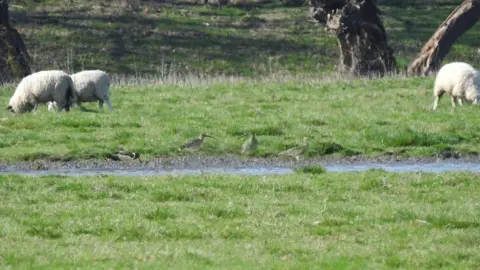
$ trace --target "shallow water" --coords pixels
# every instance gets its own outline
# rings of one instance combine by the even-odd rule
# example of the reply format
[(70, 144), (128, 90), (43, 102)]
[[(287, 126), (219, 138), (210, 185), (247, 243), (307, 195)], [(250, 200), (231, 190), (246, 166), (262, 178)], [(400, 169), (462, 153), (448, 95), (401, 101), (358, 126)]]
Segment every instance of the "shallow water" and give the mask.
[(433, 163), (395, 163), (391, 164), (385, 163), (374, 163), (352, 164), (345, 164), (325, 166), (328, 172), (340, 172), (363, 171), (371, 169), (382, 169), (386, 171), (393, 172), (430, 172), (437, 173), (453, 171), (463, 171), (480, 172), (480, 163), (460, 162), (451, 163), (449, 162), (437, 162)]
[[(191, 169), (163, 169), (139, 168), (135, 169), (83, 168), (36, 170), (7, 169), (0, 171), (0, 174), (18, 174), (35, 176), (52, 175), (82, 176), (83, 175), (121, 175), (125, 176), (156, 175), (214, 174), (258, 175), (285, 174), (295, 173), (293, 168), (283, 167), (242, 167), (238, 168), (218, 167), (213, 168)], [(461, 171), (480, 172), (480, 163), (464, 162), (437, 162), (433, 163), (365, 163), (343, 164), (329, 164), (323, 165), (328, 172), (348, 172), (363, 171), (371, 169), (380, 169), (391, 172), (430, 172), (439, 173), (453, 171)]]

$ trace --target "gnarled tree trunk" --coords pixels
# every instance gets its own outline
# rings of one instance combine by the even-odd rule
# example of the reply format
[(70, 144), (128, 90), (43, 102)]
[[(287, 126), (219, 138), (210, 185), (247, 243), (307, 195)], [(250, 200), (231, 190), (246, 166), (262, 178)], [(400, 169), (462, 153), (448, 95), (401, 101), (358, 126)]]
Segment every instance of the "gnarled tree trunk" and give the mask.
[(327, 30), (331, 33), (336, 35), (338, 39), (340, 48), (340, 59), (338, 67), (340, 72), (346, 72), (356, 76), (371, 75), (383, 75), (387, 73), (396, 71), (396, 62), (393, 55), (393, 51), (388, 45), (386, 32), (379, 15), (375, 0), (310, 0), (312, 7), (310, 11), (310, 16), (316, 21), (325, 25)]
[(30, 56), (29, 56), (23, 41), (18, 32), (10, 26), (8, 14), (8, 0), (0, 0), (0, 83), (7, 82), (15, 78), (21, 78), (30, 74), (31, 72), (29, 64), (30, 64)]
[(423, 47), (419, 55), (410, 65), (407, 71), (409, 75), (426, 76), (438, 69), (441, 62), (447, 54), (456, 40), (476, 23), (480, 16), (480, 0), (465, 0), (455, 9), (437, 29), (433, 36), (430, 39)]

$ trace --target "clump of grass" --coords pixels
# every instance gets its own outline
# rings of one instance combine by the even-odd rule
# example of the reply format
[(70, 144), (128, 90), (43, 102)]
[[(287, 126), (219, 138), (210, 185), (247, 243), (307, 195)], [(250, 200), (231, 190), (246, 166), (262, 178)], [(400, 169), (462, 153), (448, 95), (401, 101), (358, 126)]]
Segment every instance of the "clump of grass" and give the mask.
[(163, 207), (159, 207), (154, 211), (144, 216), (147, 218), (153, 221), (162, 221), (170, 219), (175, 219), (176, 217), (174, 211), (169, 208)]
[(322, 143), (317, 143), (311, 146), (309, 150), (312, 156), (319, 155), (327, 155), (339, 152), (345, 149), (344, 148), (344, 147), (337, 143), (331, 142), (320, 142)]
[(309, 166), (305, 166), (293, 169), (297, 173), (318, 174), (322, 174), (327, 172), (327, 171), (324, 166), (318, 165), (313, 165)]

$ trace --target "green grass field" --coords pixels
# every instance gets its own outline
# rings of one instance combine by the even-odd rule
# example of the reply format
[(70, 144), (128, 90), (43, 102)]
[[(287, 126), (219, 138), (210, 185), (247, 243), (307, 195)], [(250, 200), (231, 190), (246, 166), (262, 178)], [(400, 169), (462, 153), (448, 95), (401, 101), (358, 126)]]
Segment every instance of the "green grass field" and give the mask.
[[(15, 116), (4, 110), (0, 112), (0, 129), (2, 154), (0, 159), (13, 161), (30, 160), (41, 158), (53, 160), (94, 159), (104, 158), (118, 147), (140, 152), (145, 159), (161, 156), (176, 156), (187, 154), (177, 149), (185, 140), (205, 132), (212, 134), (217, 140), (207, 138), (199, 153), (205, 155), (240, 154), (241, 145), (244, 139), (237, 139), (239, 135), (252, 131), (259, 135), (260, 145), (254, 156), (267, 157), (300, 143), (304, 135), (312, 140), (307, 157), (328, 155), (345, 156), (362, 154), (369, 156), (392, 154), (403, 156), (432, 156), (448, 147), (463, 153), (479, 151), (480, 119), (476, 116), (476, 106), (466, 105), (452, 110), (448, 97), (441, 100), (439, 110), (432, 112), (433, 97), (431, 87), (432, 79), (399, 77), (374, 80), (342, 80), (286, 79), (283, 83), (281, 78), (255, 82), (244, 80), (228, 83), (213, 83), (209, 86), (167, 85), (146, 86), (140, 85), (116, 87), (112, 89), (112, 100), (115, 110), (112, 114), (105, 108), (99, 111), (97, 103), (90, 103), (85, 106), (92, 112), (84, 112), (77, 108), (68, 113), (51, 113), (42, 105), (36, 115), (31, 113)], [(7, 104), (14, 85), (0, 92), (0, 103)]]
[[(446, 149), (464, 153), (480, 153), (480, 119), (477, 115), (477, 107), (468, 105), (452, 110), (448, 96), (441, 101), (438, 111), (433, 112), (432, 78), (387, 77), (373, 80), (341, 78), (333, 73), (338, 55), (337, 40), (307, 18), (307, 7), (284, 7), (277, 1), (257, 1), (243, 7), (232, 5), (222, 9), (185, 2), (136, 1), (138, 6), (128, 7), (123, 0), (102, 1), (18, 0), (11, 7), (11, 23), (20, 32), (33, 59), (33, 70), (58, 68), (69, 72), (100, 68), (110, 73), (113, 80), (111, 96), (115, 111), (99, 110), (96, 104), (87, 104), (88, 112), (75, 109), (68, 113), (49, 113), (43, 105), (37, 114), (12, 115), (0, 109), (0, 161), (103, 159), (120, 146), (141, 153), (143, 159), (186, 154), (177, 149), (186, 139), (207, 131), (218, 139), (207, 138), (199, 154), (213, 156), (240, 153), (242, 142), (237, 136), (252, 131), (259, 135), (260, 146), (254, 156), (267, 157), (298, 144), (305, 135), (313, 141), (305, 157), (366, 155), (433, 156)], [(480, 188), (478, 174), (468, 173), (388, 173), (380, 170), (352, 173), (328, 173), (312, 165), (289, 175), (267, 176), (207, 175), (142, 177), (27, 177), (15, 175), (0, 175), (0, 267), (10, 269), (120, 269), (125, 268), (170, 269), (480, 269), (480, 218), (478, 192)], [(400, 67), (406, 66), (437, 27), (461, 0), (404, 1), (378, 0), (390, 42)], [(479, 66), (478, 33), (474, 27), (456, 42), (445, 61), (461, 60)], [(6, 107), (16, 85), (0, 86), (0, 104)]]
[(120, 269), (126, 268), (149, 269), (433, 269), (478, 269), (480, 265), (480, 214), (478, 210), (480, 186), (478, 175), (465, 173), (427, 174), (396, 174), (376, 170), (359, 173), (294, 174), (285, 176), (183, 176), (127, 178), (123, 177), (50, 177), (36, 178), (0, 175), (0, 264), (2, 268), (25, 269)]

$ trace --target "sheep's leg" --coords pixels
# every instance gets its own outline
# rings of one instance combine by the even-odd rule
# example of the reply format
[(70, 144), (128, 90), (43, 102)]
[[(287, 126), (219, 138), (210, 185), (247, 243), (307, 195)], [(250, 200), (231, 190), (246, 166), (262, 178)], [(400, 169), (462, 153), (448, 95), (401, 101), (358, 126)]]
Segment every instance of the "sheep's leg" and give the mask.
[(103, 109), (104, 104), (104, 100), (102, 99), (100, 99), (99, 102), (99, 108), (102, 109)]
[(69, 112), (70, 110), (70, 105), (68, 102), (64, 104), (63, 103), (59, 104), (61, 103), (57, 103), (57, 112), (61, 112), (64, 108), (66, 112)]
[(463, 98), (462, 97), (458, 97), (457, 100), (459, 105), (462, 106), (463, 106)]
[(478, 102), (478, 98), (475, 98), (472, 103), (473, 104), (477, 104)]
[(445, 93), (445, 91), (441, 90), (439, 91), (434, 91), (435, 93), (435, 99), (433, 107), (434, 112), (437, 108), (440, 100), (442, 98)]
[(48, 104), (48, 111), (50, 112), (54, 112), (55, 108), (55, 106), (54, 102), (50, 101)]
[(436, 110), (438, 106), (439, 101), (441, 97), (442, 96), (435, 96), (435, 102), (434, 100), (433, 110)]
[(456, 104), (456, 97), (455, 96), (451, 96), (451, 103), (453, 108), (455, 108), (456, 107), (455, 102)]
[(68, 101), (62, 106), (61, 107), (63, 110), (64, 108), (66, 112), (69, 112), (70, 110), (70, 105), (71, 107), (70, 102), (71, 101)]
[(109, 107), (110, 112), (113, 112), (113, 108), (111, 102), (109, 98), (106, 98), (105, 101), (107, 105), (108, 109)]

